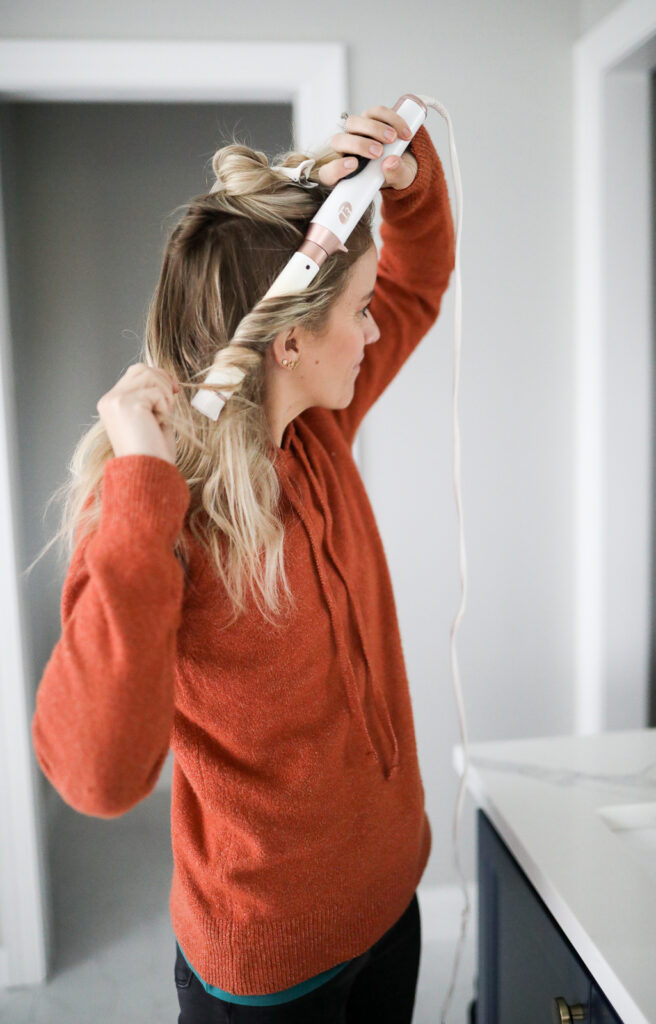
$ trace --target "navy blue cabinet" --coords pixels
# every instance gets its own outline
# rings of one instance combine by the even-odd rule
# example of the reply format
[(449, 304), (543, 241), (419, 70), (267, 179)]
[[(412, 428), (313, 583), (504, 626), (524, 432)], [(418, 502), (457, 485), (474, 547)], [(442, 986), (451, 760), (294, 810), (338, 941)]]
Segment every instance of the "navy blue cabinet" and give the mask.
[(623, 1024), (556, 921), (541, 899), (485, 813), (477, 809), (478, 884), (478, 982), (476, 1003), (471, 1006), (471, 1020), (478, 1024), (569, 1024), (579, 1020), (588, 1024)]

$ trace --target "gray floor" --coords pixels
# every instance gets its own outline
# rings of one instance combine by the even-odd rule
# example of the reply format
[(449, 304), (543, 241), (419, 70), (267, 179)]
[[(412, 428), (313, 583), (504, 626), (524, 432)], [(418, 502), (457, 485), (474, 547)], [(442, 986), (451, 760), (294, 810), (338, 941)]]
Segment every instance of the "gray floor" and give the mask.
[[(169, 813), (170, 799), (168, 792), (157, 792), (120, 819), (104, 820), (86, 817), (61, 804), (57, 827), (50, 838), (55, 926), (55, 956), (48, 981), (38, 987), (10, 989), (0, 993), (0, 1023), (5, 1024), (160, 1024), (177, 1024), (178, 1006), (173, 979), (175, 940), (169, 917), (168, 898), (172, 868)], [(413, 1024), (439, 1024), (439, 1013), (450, 983), (460, 923), (459, 914), (453, 923), (453, 936), (446, 941), (429, 941), (425, 936), (432, 930), (422, 907), (422, 954)], [(468, 1024), (468, 1005), (472, 998), (475, 969), (475, 923), (471, 918), (458, 970), (457, 983), (448, 1012), (448, 1024)]]

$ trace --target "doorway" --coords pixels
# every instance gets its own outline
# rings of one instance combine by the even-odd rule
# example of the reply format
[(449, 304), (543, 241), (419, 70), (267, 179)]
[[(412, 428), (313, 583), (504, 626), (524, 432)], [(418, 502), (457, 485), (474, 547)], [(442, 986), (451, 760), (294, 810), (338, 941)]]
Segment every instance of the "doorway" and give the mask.
[[(63, 459), (95, 413), (95, 402), (134, 357), (166, 222), (174, 206), (205, 188), (204, 163), (218, 143), (217, 128), (246, 129), (257, 148), (314, 147), (323, 143), (347, 103), (345, 47), (335, 44), (112, 42), (93, 40), (26, 42), (0, 41), (0, 94), (3, 98), (0, 167), (3, 218), (0, 227), (0, 537), (8, 571), (2, 574), (3, 643), (0, 647), (0, 795), (4, 806), (0, 903), (0, 988), (36, 984), (46, 979), (54, 939), (71, 921), (50, 920), (50, 849), (55, 824), (67, 808), (38, 772), (30, 742), (29, 725), (40, 668), (59, 637), (59, 579), (48, 571), (50, 551), (35, 568), (27, 584), (18, 576), (53, 531), (54, 519), (42, 524), (43, 500), (62, 479)], [(53, 125), (73, 138), (94, 143), (77, 165), (66, 163), (73, 145), (58, 148)], [(184, 148), (173, 137), (162, 139), (166, 115), (185, 127)], [(120, 143), (113, 154), (101, 147), (100, 114)], [(153, 144), (161, 154), (143, 175), (139, 170), (140, 154)], [(165, 160), (177, 162), (180, 178), (169, 193)], [(94, 258), (106, 239), (111, 254), (105, 271)], [(28, 250), (12, 252), (7, 240), (30, 236)], [(125, 121), (129, 110), (141, 128), (134, 136)], [(229, 108), (239, 116), (235, 125), (225, 119)], [(252, 124), (244, 119), (245, 108), (258, 119)], [(133, 215), (125, 217), (128, 196)], [(64, 249), (69, 265), (57, 256)]]
[(654, 722), (649, 704), (652, 494), (652, 356), (654, 329), (652, 311), (652, 189), (651, 143), (654, 122), (650, 104), (651, 77), (656, 66), (656, 9), (637, 0), (627, 0), (584, 35), (574, 47), (574, 176), (575, 394), (576, 428), (574, 564), (576, 673), (574, 697), (574, 730), (579, 734), (646, 727)]

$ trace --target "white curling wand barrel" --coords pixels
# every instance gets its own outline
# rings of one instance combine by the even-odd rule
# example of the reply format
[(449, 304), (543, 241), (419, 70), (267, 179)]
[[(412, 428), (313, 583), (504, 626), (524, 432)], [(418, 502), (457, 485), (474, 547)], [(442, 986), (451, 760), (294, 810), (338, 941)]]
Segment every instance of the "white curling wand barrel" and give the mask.
[[(298, 294), (309, 286), (328, 257), (338, 251), (348, 252), (344, 243), (385, 181), (382, 163), (387, 157), (402, 154), (412, 140), (398, 139), (383, 146), (381, 157), (368, 160), (360, 157), (359, 161), (363, 166), (344, 178), (336, 185), (311, 221), (305, 239), (262, 298)], [(191, 401), (191, 405), (212, 420), (216, 421), (231, 393), (225, 370), (219, 372), (210, 369), (203, 383), (222, 385), (222, 393), (200, 389)], [(413, 138), (427, 116), (428, 110), (424, 101), (414, 94), (404, 94), (392, 108), (407, 122)]]

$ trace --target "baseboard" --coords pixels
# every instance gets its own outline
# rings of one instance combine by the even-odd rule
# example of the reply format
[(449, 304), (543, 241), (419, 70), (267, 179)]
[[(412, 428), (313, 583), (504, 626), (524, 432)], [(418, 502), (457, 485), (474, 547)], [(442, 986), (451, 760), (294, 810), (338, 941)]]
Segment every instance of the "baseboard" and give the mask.
[(0, 991), (6, 989), (9, 981), (8, 968), (8, 952), (6, 946), (0, 946)]
[(173, 750), (169, 748), (167, 757), (163, 765), (154, 788), (154, 792), (160, 792), (164, 790), (171, 792), (172, 784), (172, 779), (174, 756)]
[[(465, 908), (465, 896), (461, 885), (424, 886), (420, 884), (417, 891), (421, 915), (422, 941), (457, 941), (462, 927), (462, 918)], [(466, 925), (465, 942), (476, 942), (477, 937), (478, 903), (478, 884), (468, 882), (466, 888), (470, 904), (470, 909)]]

